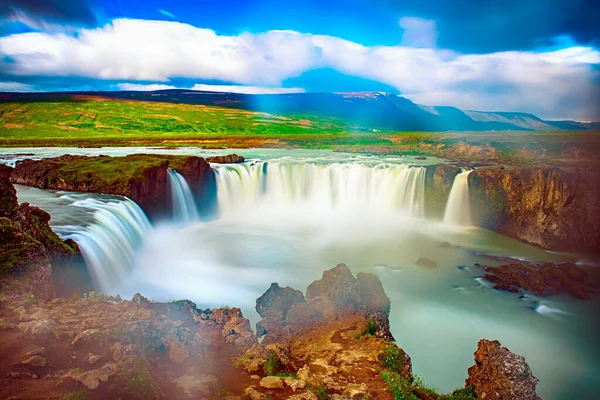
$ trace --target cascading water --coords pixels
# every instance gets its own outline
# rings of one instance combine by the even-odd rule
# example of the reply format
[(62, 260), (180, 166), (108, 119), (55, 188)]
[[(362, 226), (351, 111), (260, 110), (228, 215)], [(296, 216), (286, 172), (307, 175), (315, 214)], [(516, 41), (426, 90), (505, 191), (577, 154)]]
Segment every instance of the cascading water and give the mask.
[(424, 207), (425, 168), (402, 165), (393, 165), (381, 164), (373, 167), (357, 163), (332, 163), (328, 164), (310, 163), (289, 163), (277, 162), (228, 165), (216, 165), (218, 201), (220, 212), (225, 214), (237, 211), (250, 210), (258, 206), (272, 207), (303, 206), (312, 213), (327, 212), (332, 210), (353, 211), (373, 210), (402, 212), (409, 216), (417, 218), (424, 217)]
[(463, 226), (471, 226), (473, 225), (471, 217), (470, 202), (468, 181), (468, 177), (472, 170), (468, 170), (460, 173), (455, 177), (447, 203), (444, 215), (444, 223), (452, 225)]
[[(132, 269), (136, 252), (142, 244), (144, 239), (152, 229), (150, 222), (141, 208), (134, 202), (128, 199), (121, 201), (107, 203), (91, 199), (81, 201), (85, 207), (94, 206), (96, 210), (94, 223), (65, 235), (65, 238), (71, 238), (79, 244), (95, 287), (99, 290), (108, 292), (116, 287), (129, 273)], [(79, 206), (78, 202), (74, 202), (73, 206)]]
[(194, 197), (188, 184), (184, 177), (176, 171), (172, 169), (168, 169), (168, 176), (172, 199), (173, 209), (173, 215), (175, 222), (184, 223), (197, 220), (198, 218), (198, 212)]

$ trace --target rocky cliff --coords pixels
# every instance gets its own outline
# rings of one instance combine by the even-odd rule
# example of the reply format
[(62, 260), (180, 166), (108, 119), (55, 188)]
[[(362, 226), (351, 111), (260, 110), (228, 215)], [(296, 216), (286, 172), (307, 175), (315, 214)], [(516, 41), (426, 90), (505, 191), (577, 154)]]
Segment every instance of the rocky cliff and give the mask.
[(71, 240), (63, 241), (52, 230), (49, 225), (50, 215), (44, 211), (27, 203), (19, 204), (16, 195), (16, 190), (9, 180), (12, 168), (0, 164), (0, 279), (5, 280), (11, 277), (18, 277), (18, 283), (35, 298), (47, 300), (55, 297), (56, 293), (53, 278), (61, 276), (60, 270), (64, 271), (69, 264), (76, 262), (79, 256), (79, 249), (76, 243)]
[(214, 172), (203, 158), (190, 156), (147, 155), (141, 154), (121, 157), (100, 156), (96, 157), (76, 156), (67, 155), (59, 157), (39, 160), (25, 160), (18, 163), (10, 178), (15, 183), (46, 189), (99, 193), (126, 196), (136, 202), (152, 219), (171, 209), (171, 198), (168, 183), (167, 172), (169, 168), (177, 170), (187, 181), (200, 207), (204, 210), (211, 210), (215, 205), (216, 182)]
[(597, 169), (567, 169), (536, 167), (524, 167), (507, 169), (495, 167), (478, 169), (469, 175), (469, 182), (472, 212), (475, 224), (523, 241), (556, 251), (575, 251), (600, 253), (600, 186), (598, 185), (600, 174)]

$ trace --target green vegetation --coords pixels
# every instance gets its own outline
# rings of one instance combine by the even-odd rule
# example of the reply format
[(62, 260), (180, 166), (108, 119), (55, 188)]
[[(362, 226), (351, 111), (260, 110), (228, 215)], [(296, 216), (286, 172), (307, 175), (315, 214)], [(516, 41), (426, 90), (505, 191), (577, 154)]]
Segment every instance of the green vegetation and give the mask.
[(101, 293), (97, 293), (93, 291), (91, 291), (84, 294), (80, 300), (80, 301), (91, 302), (106, 302), (116, 304), (120, 303), (124, 300), (118, 295), (116, 296), (112, 296)]
[(600, 136), (596, 132), (566, 131), (446, 132), (448, 133), (373, 131), (370, 127), (356, 126), (339, 119), (315, 115), (278, 115), (212, 106), (108, 99), (99, 97), (52, 101), (12, 102), (0, 103), (0, 147), (70, 146), (94, 147), (105, 146), (159, 146), (172, 147), (191, 146), (209, 148), (238, 148), (261, 147), (328, 149), (339, 151), (387, 154), (429, 155), (470, 160), (486, 159), (515, 164), (538, 162), (557, 164), (582, 164), (596, 162), (600, 146)]
[(60, 396), (60, 400), (86, 400), (87, 398), (87, 394), (86, 392), (82, 390), (82, 391), (73, 392), (65, 394), (61, 397)]
[(404, 369), (405, 365), (405, 361), (404, 352), (395, 345), (391, 345), (386, 348), (383, 355), (381, 357), (380, 361), (383, 367), (384, 368), (394, 373), (402, 373)]
[(265, 374), (265, 375), (270, 376), (275, 375), (281, 367), (280, 363), (276, 355), (273, 351), (270, 351), (268, 356), (263, 366), (263, 370)]
[(415, 400), (426, 399), (449, 400), (476, 400), (477, 398), (473, 389), (469, 387), (455, 390), (450, 395), (439, 395), (435, 389), (426, 386), (422, 378), (406, 370), (404, 352), (396, 346), (390, 345), (384, 351), (380, 358), (381, 367), (379, 370), (380, 377), (386, 384), (388, 390), (393, 396), (395, 400)]
[(362, 336), (366, 336), (368, 337), (373, 336), (378, 332), (379, 328), (377, 324), (373, 319), (369, 318), (370, 319), (367, 319), (365, 330), (363, 332)]
[(132, 359), (128, 360), (126, 368), (127, 368), (126, 372), (120, 374), (117, 378), (122, 385), (124, 391), (128, 397), (143, 399), (153, 399), (157, 397), (156, 393), (150, 372), (148, 363), (143, 357), (133, 357)]
[(322, 384), (316, 387), (310, 387), (309, 385), (309, 389), (316, 395), (319, 400), (327, 400), (329, 396), (328, 397), (328, 392), (326, 387)]

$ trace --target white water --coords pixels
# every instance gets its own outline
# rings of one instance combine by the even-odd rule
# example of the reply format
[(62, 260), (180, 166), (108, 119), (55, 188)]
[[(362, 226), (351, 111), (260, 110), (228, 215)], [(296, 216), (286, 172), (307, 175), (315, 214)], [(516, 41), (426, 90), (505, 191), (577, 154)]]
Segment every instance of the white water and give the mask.
[(97, 210), (94, 216), (94, 223), (65, 236), (73, 239), (79, 244), (95, 287), (102, 291), (109, 291), (128, 277), (132, 270), (136, 253), (152, 229), (150, 223), (142, 209), (134, 202), (126, 198), (119, 202), (104, 202), (88, 198), (89, 199), (75, 201), (72, 206), (88, 208), (92, 207)]
[(371, 211), (400, 213), (415, 218), (423, 217), (424, 209), (425, 168), (405, 165), (381, 164), (374, 166), (369, 166), (358, 163), (341, 163), (321, 164), (313, 162), (303, 163), (294, 163), (275, 161), (228, 165), (216, 165), (218, 202), (221, 215), (225, 216), (242, 212), (255, 212), (260, 208), (279, 210), (293, 208), (305, 214), (325, 216), (332, 213), (344, 213), (348, 214)]
[(168, 169), (168, 178), (171, 194), (173, 209), (173, 217), (176, 222), (188, 224), (198, 220), (198, 213), (196, 204), (190, 188), (184, 177), (176, 171), (172, 169)]
[(444, 223), (452, 225), (463, 226), (472, 226), (471, 212), (469, 195), (468, 176), (473, 171), (469, 170), (460, 173), (455, 177), (447, 203), (444, 215)]

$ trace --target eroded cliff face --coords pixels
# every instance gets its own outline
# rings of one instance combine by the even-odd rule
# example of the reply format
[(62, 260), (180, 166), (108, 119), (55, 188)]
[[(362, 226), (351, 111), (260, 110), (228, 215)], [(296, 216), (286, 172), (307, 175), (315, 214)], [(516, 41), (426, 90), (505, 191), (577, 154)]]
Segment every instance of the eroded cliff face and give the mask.
[(443, 217), (446, 205), (455, 177), (461, 172), (460, 168), (454, 165), (442, 164), (426, 166), (425, 191), (425, 209), (426, 217), (431, 218), (442, 219)]
[(504, 169), (495, 167), (478, 169), (469, 175), (472, 213), (476, 225), (487, 228), (517, 239), (556, 251), (575, 251), (600, 253), (600, 172), (596, 169), (576, 169), (570, 170), (554, 168), (530, 167)]
[(210, 211), (215, 207), (216, 182), (214, 172), (203, 158), (190, 156), (145, 155), (140, 154), (121, 157), (100, 156), (96, 157), (76, 156), (67, 155), (59, 157), (39, 160), (25, 160), (18, 163), (10, 178), (15, 183), (45, 189), (98, 193), (127, 196), (138, 204), (152, 219), (171, 209), (171, 199), (167, 173), (169, 167), (178, 171), (186, 180), (203, 210)]
[[(59, 270), (68, 264), (76, 262), (79, 256), (79, 249), (76, 243), (71, 240), (63, 241), (52, 230), (49, 225), (50, 215), (44, 211), (27, 203), (19, 204), (16, 195), (16, 190), (9, 180), (12, 168), (5, 166), (0, 166), (0, 280), (5, 280), (9, 277), (15, 277), (18, 285), (23, 286), (22, 290), (28, 292), (35, 298), (47, 300), (54, 298), (56, 294), (53, 278), (60, 278)], [(54, 271), (50, 264), (55, 266)]]

